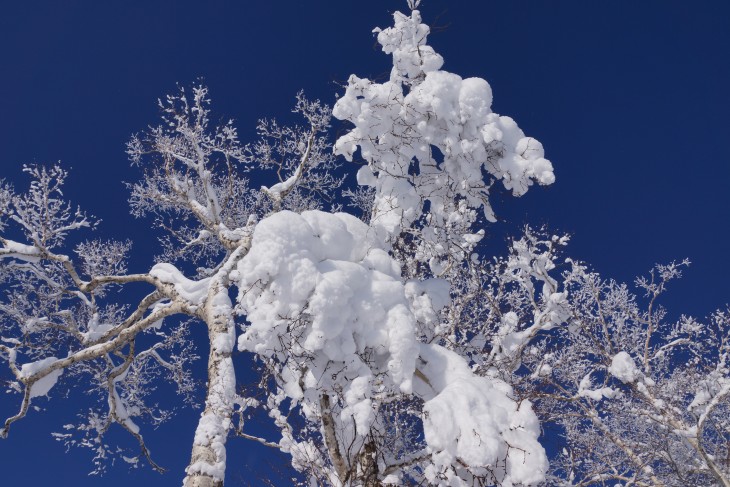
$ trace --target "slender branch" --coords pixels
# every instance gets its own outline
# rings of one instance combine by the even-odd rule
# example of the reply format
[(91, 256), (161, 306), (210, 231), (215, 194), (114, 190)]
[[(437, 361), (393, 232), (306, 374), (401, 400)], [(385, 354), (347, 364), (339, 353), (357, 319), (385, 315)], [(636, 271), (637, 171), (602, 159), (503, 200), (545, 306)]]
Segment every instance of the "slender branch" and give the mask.
[(325, 443), (339, 479), (344, 480), (348, 474), (348, 468), (340, 450), (336, 434), (336, 426), (332, 415), (330, 399), (328, 393), (321, 393), (319, 402), (322, 426)]

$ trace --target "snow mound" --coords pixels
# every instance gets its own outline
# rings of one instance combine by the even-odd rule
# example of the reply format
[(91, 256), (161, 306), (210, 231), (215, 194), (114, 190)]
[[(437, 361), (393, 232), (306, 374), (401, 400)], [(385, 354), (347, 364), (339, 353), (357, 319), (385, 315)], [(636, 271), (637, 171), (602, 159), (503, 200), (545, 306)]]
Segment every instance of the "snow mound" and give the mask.
[[(423, 344), (420, 349), (420, 355), (425, 365), (419, 369), (429, 382), (420, 381), (415, 383), (416, 390), (425, 400), (424, 432), (428, 448), (432, 454), (433, 464), (428, 467), (427, 476), (433, 482), (453, 474), (452, 465), (468, 464), (473, 472), (490, 472), (496, 476), (501, 485), (528, 485), (542, 482), (548, 466), (546, 454), (537, 440), (541, 428), (528, 400), (518, 403), (510, 397), (512, 393), (510, 386), (499, 379), (475, 376), (462, 357), (440, 346)], [(462, 485), (458, 483), (443, 483), (438, 485)], [(458, 482), (455, 477), (451, 482)]]
[(624, 351), (621, 351), (614, 356), (611, 364), (608, 370), (610, 374), (624, 383), (632, 383), (640, 377), (641, 373), (637, 368), (634, 361), (628, 353)]
[[(410, 308), (400, 273), (400, 267), (386, 252), (374, 245), (367, 225), (353, 216), (341, 213), (333, 214), (311, 211), (300, 214), (284, 211), (260, 221), (254, 232), (250, 251), (239, 263), (235, 274), (239, 281), (239, 312), (245, 314), (250, 324), (239, 338), (238, 347), (268, 357), (290, 357), (283, 375), (286, 393), (295, 400), (301, 398), (309, 383), (327, 391), (333, 377), (324, 370), (333, 363), (345, 364), (339, 369), (347, 378), (368, 377), (385, 372), (396, 388), (403, 392), (410, 392), (418, 349), (416, 338), (416, 319)], [(349, 381), (345, 395), (352, 410), (365, 424), (372, 414), (368, 405), (369, 381)], [(366, 355), (371, 357), (366, 364), (361, 357)]]

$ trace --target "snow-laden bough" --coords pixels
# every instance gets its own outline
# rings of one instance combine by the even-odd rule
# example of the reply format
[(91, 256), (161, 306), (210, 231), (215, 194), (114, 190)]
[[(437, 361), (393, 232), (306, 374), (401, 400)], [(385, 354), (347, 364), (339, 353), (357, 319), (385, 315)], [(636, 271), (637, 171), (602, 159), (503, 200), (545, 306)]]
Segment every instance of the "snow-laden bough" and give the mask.
[(280, 376), (285, 394), (313, 416), (323, 414), (320, 399), (341, 392), (344, 402), (340, 411), (338, 435), (360, 442), (374, 424), (378, 397), (391, 393), (415, 394), (423, 400), (423, 428), (429, 461), (425, 474), (434, 485), (448, 478), (448, 485), (461, 485), (451, 465), (467, 465), (473, 473), (489, 472), (506, 485), (541, 482), (547, 467), (546, 455), (537, 440), (540, 428), (528, 400), (517, 405), (510, 387), (502, 380), (474, 375), (464, 358), (436, 344), (419, 344), (417, 325), (426, 300), (431, 307), (448, 302), (442, 285), (418, 285), (420, 301), (413, 299), (415, 283), (402, 283), (399, 264), (380, 248), (372, 228), (350, 215), (311, 211), (300, 214), (280, 212), (260, 221), (253, 235), (250, 251), (239, 263), (232, 277), (238, 279), (240, 311), (250, 323), (239, 338), (238, 349), (251, 351), (280, 363)]

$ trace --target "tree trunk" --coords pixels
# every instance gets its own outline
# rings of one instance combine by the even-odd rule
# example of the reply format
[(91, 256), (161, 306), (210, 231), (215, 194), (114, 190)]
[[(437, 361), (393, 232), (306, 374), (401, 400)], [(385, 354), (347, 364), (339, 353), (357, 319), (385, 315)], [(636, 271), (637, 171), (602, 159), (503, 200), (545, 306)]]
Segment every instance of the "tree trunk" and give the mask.
[(328, 393), (321, 393), (320, 398), (320, 411), (323, 430), (323, 434), (328, 452), (340, 482), (344, 484), (347, 480), (348, 474), (348, 468), (340, 451), (337, 436), (336, 427), (332, 415), (330, 399)]
[(200, 418), (195, 434), (190, 463), (186, 470), (186, 476), (183, 483), (184, 487), (223, 487), (226, 463), (226, 442), (231, 426), (231, 417), (234, 405), (236, 380), (231, 355), (235, 340), (235, 327), (231, 314), (231, 304), (225, 287), (221, 285), (212, 286), (203, 313), (209, 328), (210, 350), (208, 364), (208, 385), (205, 408)]
[(364, 445), (360, 460), (360, 464), (362, 479), (361, 484), (365, 487), (382, 487), (379, 477), (379, 473), (376, 455), (377, 455), (377, 448), (373, 439), (369, 438)]

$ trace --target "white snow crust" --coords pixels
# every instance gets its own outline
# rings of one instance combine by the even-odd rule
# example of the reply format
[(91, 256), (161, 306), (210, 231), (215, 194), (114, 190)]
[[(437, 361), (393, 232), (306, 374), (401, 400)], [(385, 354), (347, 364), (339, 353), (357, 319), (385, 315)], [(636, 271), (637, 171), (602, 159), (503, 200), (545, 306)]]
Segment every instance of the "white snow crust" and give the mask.
[(601, 401), (604, 397), (609, 399), (615, 397), (616, 391), (609, 387), (598, 388), (596, 389), (591, 389), (592, 383), (590, 373), (585, 375), (579, 384), (578, 395), (580, 397), (587, 397), (595, 401)]
[(208, 475), (222, 482), (225, 478), (226, 462), (226, 442), (232, 423), (230, 417), (220, 412), (229, 410), (227, 405), (233, 404), (235, 396), (235, 374), (232, 361), (229, 357), (221, 361), (218, 372), (212, 384), (209, 396), (213, 399), (213, 403), (202, 413), (195, 432), (194, 445), (209, 445), (215, 454), (215, 459), (205, 459), (193, 463), (186, 468), (187, 475), (200, 474)]

